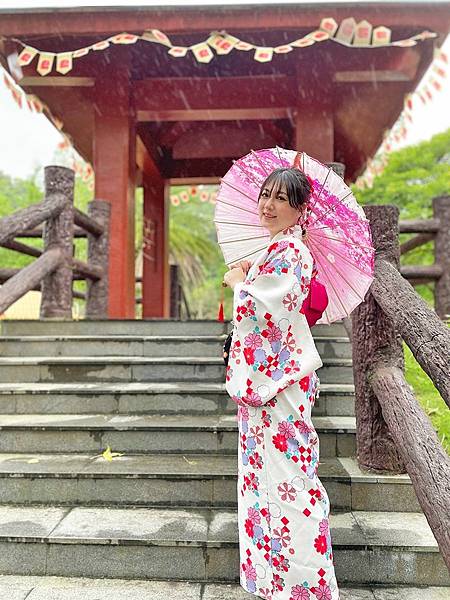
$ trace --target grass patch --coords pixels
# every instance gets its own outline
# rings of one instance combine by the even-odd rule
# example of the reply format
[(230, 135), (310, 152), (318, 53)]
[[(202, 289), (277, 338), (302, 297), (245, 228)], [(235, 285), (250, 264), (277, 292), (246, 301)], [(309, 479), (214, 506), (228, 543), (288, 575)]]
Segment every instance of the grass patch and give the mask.
[(415, 359), (409, 348), (404, 343), (405, 359), (405, 375), (408, 382), (413, 388), (416, 396), (420, 404), (427, 415), (430, 419), (446, 452), (450, 455), (450, 411), (446, 404), (428, 376), (422, 369)]

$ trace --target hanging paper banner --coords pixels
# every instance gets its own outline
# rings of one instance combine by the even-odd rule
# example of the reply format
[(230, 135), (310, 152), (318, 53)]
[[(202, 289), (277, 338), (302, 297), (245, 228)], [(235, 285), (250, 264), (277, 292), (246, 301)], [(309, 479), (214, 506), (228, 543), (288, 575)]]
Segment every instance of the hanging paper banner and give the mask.
[(306, 47), (314, 44), (315, 42), (312, 38), (308, 37), (304, 37), (294, 41), (290, 43), (291, 46), (298, 47)]
[(254, 46), (251, 44), (240, 40), (235, 46), (235, 48), (241, 51), (248, 51), (254, 49)]
[(18, 53), (15, 51), (7, 55), (7, 63), (9, 72), (13, 77), (16, 81), (20, 81), (23, 77), (23, 72), (21, 67), (18, 62)]
[(140, 38), (147, 41), (160, 43), (167, 46), (171, 47), (172, 45), (168, 36), (159, 30), (155, 29), (145, 31)]
[(70, 52), (63, 54), (58, 54), (56, 61), (56, 71), (64, 75), (72, 70), (73, 66), (72, 54)]
[(84, 47), (86, 48), (81, 48), (77, 50), (72, 53), (74, 59), (75, 58), (79, 58), (88, 54), (90, 49), (89, 47)]
[(173, 206), (179, 206), (180, 204), (180, 200), (178, 196), (179, 195), (171, 195), (170, 198), (170, 200)]
[(285, 46), (280, 46), (276, 47), (273, 49), (274, 53), (279, 54), (284, 54), (292, 51), (293, 49), (294, 48), (290, 45), (283, 45)]
[[(61, 53), (67, 60), (70, 54), (74, 60), (87, 55), (90, 50), (100, 51), (108, 48), (111, 43), (124, 45), (144, 41), (162, 44), (169, 48), (168, 53), (175, 58), (184, 57), (190, 50), (194, 55), (197, 61), (203, 63), (209, 63), (215, 55), (211, 52), (212, 47), (217, 55), (227, 55), (234, 49), (240, 51), (246, 51), (255, 50), (254, 59), (259, 62), (268, 62), (272, 60), (273, 54), (283, 54), (291, 52), (293, 48), (302, 48), (310, 46), (315, 43), (328, 40), (348, 46), (361, 47), (373, 47), (388, 46), (407, 47), (416, 45), (418, 41), (434, 38), (438, 34), (428, 31), (424, 31), (409, 38), (391, 42), (391, 30), (383, 26), (379, 26), (372, 30), (372, 26), (368, 21), (364, 20), (357, 24), (354, 18), (350, 17), (343, 20), (340, 25), (332, 18), (325, 18), (321, 20), (319, 28), (296, 40), (274, 47), (259, 47), (229, 34), (225, 31), (211, 32), (206, 40), (190, 46), (174, 46), (167, 35), (161, 31), (156, 29), (146, 30), (140, 35), (122, 32), (87, 47)], [(52, 53), (44, 52), (26, 45), (14, 38), (15, 42), (21, 44), (23, 48), (18, 59), (19, 65), (24, 66), (30, 64), (36, 54), (40, 54), (40, 68), (37, 72), (43, 75), (48, 74)], [(71, 70), (69, 63), (62, 60), (56, 62), (61, 68), (58, 72), (65, 74)], [(448, 62), (447, 57), (441, 52), (443, 61)]]
[(133, 44), (137, 42), (139, 38), (139, 36), (133, 34), (129, 34), (125, 32), (120, 34), (116, 35), (109, 39), (112, 43), (117, 44)]
[(203, 202), (208, 202), (209, 200), (210, 195), (209, 192), (205, 191), (202, 191), (200, 194), (200, 201)]
[(340, 25), (335, 37), (335, 39), (341, 43), (347, 44), (351, 44), (353, 39), (356, 25), (356, 20), (352, 17), (343, 20)]
[(179, 194), (179, 196), (180, 198), (183, 203), (187, 203), (189, 201), (190, 197), (188, 192), (186, 191), (181, 191)]
[(262, 63), (271, 61), (273, 56), (273, 48), (267, 47), (257, 47), (255, 51), (254, 58), (257, 61)]
[(55, 56), (56, 55), (49, 53), (45, 54), (40, 54), (38, 63), (37, 68), (37, 72), (42, 76), (44, 76), (51, 72)]
[(27, 46), (21, 51), (21, 52), (18, 58), (18, 62), (20, 66), (26, 66), (30, 64), (38, 52), (35, 48)]
[(318, 30), (311, 32), (311, 33), (307, 36), (317, 42), (319, 42), (324, 41), (329, 39), (329, 35), (327, 32)]
[(401, 47), (411, 47), (417, 45), (417, 41), (413, 39), (410, 39), (406, 40), (401, 40), (394, 42), (391, 43), (392, 46)]
[(227, 35), (218, 41), (214, 47), (218, 55), (225, 55), (230, 53), (240, 39), (230, 35)]
[(332, 18), (323, 18), (320, 24), (320, 29), (327, 32), (331, 38), (334, 36), (338, 28), (338, 25), (336, 21)]
[(379, 46), (386, 45), (390, 43), (391, 35), (391, 31), (389, 28), (382, 26), (374, 28), (373, 32), (372, 43), (375, 46)]
[(27, 100), (31, 105), (33, 110), (38, 113), (42, 113), (43, 111), (43, 103), (36, 96), (31, 94), (27, 96)]
[(188, 49), (187, 47), (173, 46), (168, 52), (171, 56), (178, 57), (184, 57), (187, 53)]
[(369, 46), (371, 42), (372, 34), (372, 25), (368, 21), (364, 20), (356, 25), (354, 38), (353, 43), (354, 46)]
[(108, 48), (110, 44), (108, 40), (102, 40), (104, 41), (100, 41), (90, 46), (91, 49), (95, 51), (97, 51), (104, 50)]
[(212, 59), (214, 55), (213, 54), (209, 46), (205, 43), (201, 43), (195, 45), (191, 47), (191, 49), (197, 61), (201, 63), (209, 63)]

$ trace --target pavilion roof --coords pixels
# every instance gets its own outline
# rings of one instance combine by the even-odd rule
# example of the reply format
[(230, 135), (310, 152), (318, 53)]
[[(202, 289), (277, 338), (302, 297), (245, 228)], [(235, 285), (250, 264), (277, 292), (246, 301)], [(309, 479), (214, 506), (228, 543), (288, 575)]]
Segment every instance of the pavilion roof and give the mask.
[[(86, 159), (91, 160), (94, 110), (93, 89), (98, 73), (114, 77), (113, 62), (126, 63), (133, 85), (133, 101), (137, 106), (139, 136), (153, 157), (163, 157), (159, 165), (164, 177), (175, 177), (189, 168), (198, 176), (221, 175), (224, 167), (239, 151), (239, 143), (225, 143), (234, 131), (257, 141), (257, 131), (264, 131), (262, 138), (286, 147), (292, 145), (293, 113), (305, 102), (332, 103), (335, 132), (335, 159), (346, 163), (348, 177), (354, 178), (381, 143), (384, 131), (392, 126), (403, 108), (405, 94), (413, 91), (432, 60), (434, 47), (442, 44), (450, 28), (450, 1), (384, 2), (302, 3), (296, 5), (279, 3), (259, 6), (201, 6), (165, 7), (158, 5), (137, 8), (132, 6), (49, 9), (0, 9), (0, 34), (53, 53), (73, 49), (123, 31), (136, 33), (155, 27), (168, 35), (175, 45), (192, 45), (207, 38), (210, 32), (219, 29), (260, 46), (277, 46), (317, 28), (322, 18), (333, 17), (338, 23), (351, 15), (358, 21), (366, 19), (374, 26), (383, 25), (391, 29), (393, 39), (408, 37), (426, 29), (437, 33), (437, 39), (420, 42), (411, 48), (350, 48), (328, 41), (306, 48), (297, 48), (288, 54), (274, 56), (271, 62), (257, 63), (248, 52), (233, 51), (225, 56), (217, 56), (208, 64), (199, 64), (192, 57), (174, 58), (167, 54), (167, 48), (153, 44), (115, 47), (80, 58), (71, 73), (64, 76), (37, 76), (34, 68), (26, 67), (21, 84), (26, 92), (36, 94), (64, 124), (64, 128)], [(0, 42), (0, 53), (6, 56), (14, 45)], [(196, 137), (202, 140), (203, 148), (195, 144)], [(205, 118), (209, 110), (213, 118)]]

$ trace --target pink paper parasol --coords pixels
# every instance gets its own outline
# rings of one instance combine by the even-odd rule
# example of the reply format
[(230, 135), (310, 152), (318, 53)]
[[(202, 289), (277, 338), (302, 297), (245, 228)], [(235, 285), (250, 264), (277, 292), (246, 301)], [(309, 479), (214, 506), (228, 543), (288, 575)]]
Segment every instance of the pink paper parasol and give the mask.
[(333, 170), (304, 153), (277, 147), (253, 151), (236, 161), (222, 179), (216, 202), (215, 219), (218, 241), (228, 266), (243, 259), (252, 261), (266, 247), (270, 238), (268, 230), (260, 225), (257, 209), (257, 201), (261, 185), (267, 176), (277, 168), (294, 166), (302, 170), (309, 178), (313, 188), (308, 204), (308, 214), (304, 241), (314, 258), (318, 272), (317, 278), (327, 289), (329, 305), (318, 322), (328, 324), (348, 316), (356, 306), (362, 302), (373, 279), (374, 255), (369, 224), (362, 209), (357, 202), (351, 190)]

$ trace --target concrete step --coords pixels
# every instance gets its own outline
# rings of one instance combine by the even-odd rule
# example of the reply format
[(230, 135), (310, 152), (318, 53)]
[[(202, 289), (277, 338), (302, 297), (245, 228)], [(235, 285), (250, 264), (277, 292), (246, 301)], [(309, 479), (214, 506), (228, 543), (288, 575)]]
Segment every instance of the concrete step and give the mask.
[[(121, 600), (125, 597), (131, 600), (193, 600), (253, 600), (255, 596), (246, 592), (239, 584), (177, 582), (156, 580), (152, 581), (117, 579), (97, 579), (42, 576), (21, 576), (5, 575), (0, 577), (0, 597), (12, 600), (80, 600)], [(449, 589), (445, 587), (422, 587), (398, 586), (368, 587), (340, 586), (340, 600), (448, 600)]]
[[(66, 382), (83, 381), (87, 382), (102, 381), (173, 381), (175, 373), (177, 381), (225, 381), (225, 370), (222, 358), (184, 357), (146, 357), (124, 356), (98, 357), (66, 357), (35, 356), (31, 357), (0, 357), (0, 382)], [(322, 383), (353, 383), (352, 360), (344, 358), (334, 359), (323, 359), (324, 366), (317, 371)]]
[[(20, 575), (50, 575), (76, 577), (105, 577), (235, 582), (238, 578), (239, 568), (237, 525), (235, 512), (207, 509), (184, 510), (180, 509), (79, 507), (75, 508), (1, 506), (0, 511), (0, 573)], [(450, 586), (450, 577), (424, 515), (418, 513), (354, 511), (329, 515), (337, 581), (341, 584), (366, 584)]]
[[(74, 506), (81, 505), (120, 505), (198, 507), (237, 507), (237, 456), (194, 454), (169, 454), (123, 455), (109, 462), (100, 455), (84, 454), (51, 455), (47, 454), (0, 454), (0, 504), (53, 504)], [(400, 506), (409, 512), (421, 512), (409, 475), (381, 475), (360, 470), (354, 458), (329, 458), (322, 459), (319, 468), (319, 477), (327, 491), (333, 511), (354, 510), (395, 512)]]
[[(106, 579), (77, 578), (48, 576), (23, 576), (5, 575), (0, 577), (0, 597), (12, 600), (80, 600), (121, 600), (125, 597), (135, 600), (197, 600), (253, 600), (255, 596), (246, 592), (239, 584), (215, 583), (196, 583), (181, 581)], [(445, 587), (375, 586), (339, 586), (341, 600), (448, 600), (449, 589)]]
[[(43, 335), (47, 336), (60, 335), (133, 335), (137, 336), (148, 335), (156, 336), (179, 335), (218, 335), (228, 332), (232, 326), (229, 321), (221, 322), (214, 320), (201, 320), (179, 321), (168, 319), (128, 320), (51, 320), (0, 320), (0, 334), (7, 336), (24, 336)], [(338, 322), (331, 325), (318, 325), (312, 328), (313, 334), (335, 337), (348, 337), (342, 322)]]
[[(171, 453), (218, 453), (231, 454), (236, 453), (238, 446), (236, 415), (71, 415), (0, 415), (0, 452), (20, 453), (25, 452), (54, 453), (100, 453), (109, 445), (114, 451), (132, 453), (146, 453), (150, 452)], [(313, 422), (316, 430), (320, 437), (320, 457), (333, 456), (353, 456), (355, 452), (355, 417), (314, 417)]]
[[(220, 357), (226, 334), (221, 335), (161, 336), (107, 335), (87, 336), (50, 336), (46, 335), (26, 336), (4, 336), (0, 338), (0, 355), (7, 356), (133, 356), (161, 357), (166, 356), (183, 356)], [(351, 358), (351, 345), (347, 337), (316, 336), (315, 341), (318, 352), (323, 358)]]
[[(102, 382), (96, 383), (0, 383), (0, 414), (129, 414), (152, 414), (156, 413), (173, 414), (236, 414), (237, 407), (227, 394), (224, 383), (160, 382), (123, 382), (115, 383)], [(313, 407), (313, 414), (319, 416), (354, 416), (354, 386), (350, 384), (330, 384), (322, 383), (320, 394)]]

